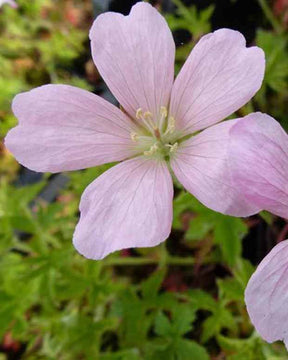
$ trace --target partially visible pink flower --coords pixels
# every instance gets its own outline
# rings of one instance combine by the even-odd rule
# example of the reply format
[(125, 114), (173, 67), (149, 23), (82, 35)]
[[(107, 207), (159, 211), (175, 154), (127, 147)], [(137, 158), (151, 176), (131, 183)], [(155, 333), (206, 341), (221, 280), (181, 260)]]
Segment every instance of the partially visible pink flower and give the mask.
[(17, 3), (13, 0), (0, 0), (0, 7), (1, 7), (5, 4), (7, 4), (14, 8), (17, 8), (18, 7)]
[(80, 203), (81, 216), (74, 235), (73, 242), (78, 251), (88, 258), (99, 259), (116, 250), (132, 247), (154, 246), (165, 240), (171, 231), (173, 186), (170, 170), (174, 172), (179, 181), (206, 206), (223, 213), (238, 216), (249, 216), (260, 209), (246, 201), (237, 187), (233, 185), (227, 157), (231, 129), (239, 120), (232, 120), (216, 125), (220, 121), (248, 102), (261, 86), (265, 65), (264, 52), (256, 47), (246, 48), (245, 39), (239, 32), (227, 29), (221, 29), (203, 37), (194, 48), (174, 83), (174, 69), (175, 47), (172, 35), (163, 17), (150, 4), (141, 2), (135, 5), (128, 17), (115, 13), (106, 13), (96, 19), (90, 32), (93, 59), (101, 75), (125, 111), (119, 109), (97, 96), (74, 87), (62, 85), (47, 85), (16, 96), (13, 103), (13, 110), (19, 121), (19, 125), (8, 133), (5, 143), (20, 163), (34, 170), (55, 172), (81, 169), (109, 162), (123, 161), (99, 177), (85, 190)]
[(247, 305), (247, 309), (252, 322), (261, 336), (269, 343), (279, 340), (283, 340), (288, 350), (288, 308), (287, 304), (288, 300), (288, 239), (281, 242), (276, 246), (272, 250), (264, 259), (260, 264), (248, 283), (245, 293), (245, 300)]
[(259, 113), (254, 113), (240, 120), (230, 131), (230, 143), (229, 160), (231, 172), (234, 184), (248, 201), (258, 207), (264, 209), (284, 218), (288, 218), (288, 136), (278, 122), (268, 115)]
[[(288, 218), (288, 136), (277, 121), (265, 114), (256, 113), (243, 118), (232, 127), (230, 134), (229, 164), (234, 184), (248, 201), (252, 204), (282, 217)], [(278, 244), (262, 261), (248, 283), (245, 295), (246, 305), (252, 322), (261, 336), (268, 342), (283, 340), (288, 349), (288, 309), (287, 305), (288, 295), (288, 240)]]

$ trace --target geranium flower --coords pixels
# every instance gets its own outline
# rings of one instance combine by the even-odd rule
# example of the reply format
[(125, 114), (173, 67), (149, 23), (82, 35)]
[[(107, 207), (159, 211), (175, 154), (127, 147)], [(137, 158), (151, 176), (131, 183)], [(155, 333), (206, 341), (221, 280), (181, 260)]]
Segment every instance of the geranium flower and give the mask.
[(13, 0), (0, 0), (0, 7), (1, 7), (5, 4), (7, 4), (14, 8), (17, 8), (18, 7), (17, 3)]
[(114, 12), (100, 15), (95, 21), (90, 32), (93, 59), (101, 75), (122, 107), (122, 111), (94, 94), (67, 85), (47, 85), (19, 95), (13, 100), (13, 110), (20, 124), (10, 131), (6, 138), (6, 145), (21, 164), (35, 171), (50, 172), (77, 170), (110, 162), (121, 161), (90, 184), (82, 196), (80, 205), (81, 217), (75, 231), (73, 241), (77, 250), (88, 258), (99, 259), (116, 250), (132, 247), (152, 247), (165, 240), (171, 232), (173, 187), (171, 170), (184, 187), (204, 204), (215, 211), (236, 216), (247, 216), (259, 211), (257, 206), (252, 205), (243, 198), (237, 187), (233, 186), (227, 159), (230, 128), (240, 120), (231, 120), (215, 125), (250, 100), (261, 86), (265, 64), (263, 51), (257, 47), (246, 48), (244, 37), (237, 31), (222, 29), (203, 37), (194, 48), (174, 83), (174, 68), (175, 46), (172, 35), (163, 17), (150, 4), (140, 2), (133, 7), (128, 17)]
[[(284, 218), (288, 218), (288, 136), (278, 122), (269, 116), (256, 113), (239, 121), (231, 130), (230, 135), (231, 148), (229, 152), (229, 160), (232, 177), (235, 185), (250, 203)], [(264, 258), (251, 278), (246, 289), (245, 298), (248, 312), (252, 322), (261, 336), (268, 342), (283, 340), (288, 349), (288, 309), (287, 305), (288, 295), (288, 240), (281, 242)]]

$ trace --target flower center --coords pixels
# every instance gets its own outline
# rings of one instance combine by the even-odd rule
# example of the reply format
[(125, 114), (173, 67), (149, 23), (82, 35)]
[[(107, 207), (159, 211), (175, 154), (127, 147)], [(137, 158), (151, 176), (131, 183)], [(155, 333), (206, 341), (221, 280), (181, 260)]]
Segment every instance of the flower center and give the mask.
[(175, 120), (173, 116), (168, 116), (168, 112), (166, 107), (161, 106), (158, 116), (155, 117), (152, 113), (148, 111), (143, 113), (142, 109), (140, 107), (136, 112), (136, 118), (138, 122), (144, 129), (144, 133), (141, 135), (135, 132), (131, 132), (131, 138), (143, 152), (144, 156), (154, 156), (164, 158), (168, 157), (175, 152), (178, 147), (178, 143), (175, 140)]

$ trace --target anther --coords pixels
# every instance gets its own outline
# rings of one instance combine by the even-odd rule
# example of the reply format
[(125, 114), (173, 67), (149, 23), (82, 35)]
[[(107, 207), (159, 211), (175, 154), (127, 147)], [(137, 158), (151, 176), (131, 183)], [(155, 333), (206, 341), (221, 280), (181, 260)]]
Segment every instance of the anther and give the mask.
[(166, 144), (165, 146), (170, 148), (170, 153), (172, 153), (176, 151), (178, 147), (178, 143), (177, 142), (172, 145), (170, 144)]
[(172, 134), (174, 132), (175, 128), (175, 121), (174, 117), (170, 116), (168, 120), (168, 123), (167, 128), (165, 132), (165, 135), (170, 134)]
[(136, 117), (138, 120), (142, 119), (143, 115), (143, 113), (142, 108), (138, 108), (140, 109), (137, 109), (136, 113)]
[(162, 132), (165, 121), (168, 115), (168, 112), (166, 107), (165, 106), (161, 106), (160, 109), (160, 113), (159, 128), (161, 132)]
[(137, 142), (137, 141), (139, 138), (138, 134), (135, 132), (131, 132), (130, 136), (133, 142)]
[(147, 120), (152, 120), (152, 118), (153, 114), (151, 112), (147, 111), (144, 113), (144, 118)]
[(161, 106), (160, 108), (160, 112), (161, 116), (164, 116), (162, 117), (166, 118), (168, 114), (167, 108), (165, 106)]
[(148, 156), (151, 155), (152, 155), (159, 149), (157, 144), (153, 144), (148, 151), (144, 151), (144, 155)]

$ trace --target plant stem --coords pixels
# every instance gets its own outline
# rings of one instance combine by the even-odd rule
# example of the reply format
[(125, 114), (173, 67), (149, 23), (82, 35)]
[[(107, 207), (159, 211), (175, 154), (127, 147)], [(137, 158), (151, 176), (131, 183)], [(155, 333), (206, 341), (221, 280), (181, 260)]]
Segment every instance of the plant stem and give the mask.
[[(154, 258), (131, 257), (130, 257), (126, 257), (128, 258), (113, 258), (105, 260), (104, 265), (105, 266), (128, 266), (155, 265), (159, 265), (159, 263), (160, 259)], [(181, 266), (189, 266), (195, 264), (195, 262), (194, 258), (190, 257), (185, 257), (167, 256), (166, 260), (165, 258), (165, 263), (168, 267), (170, 265)]]
[(281, 25), (274, 15), (270, 8), (270, 6), (268, 5), (266, 0), (258, 0), (258, 3), (260, 6), (267, 19), (271, 24), (276, 32), (280, 34), (281, 33), (283, 32), (282, 26)]

